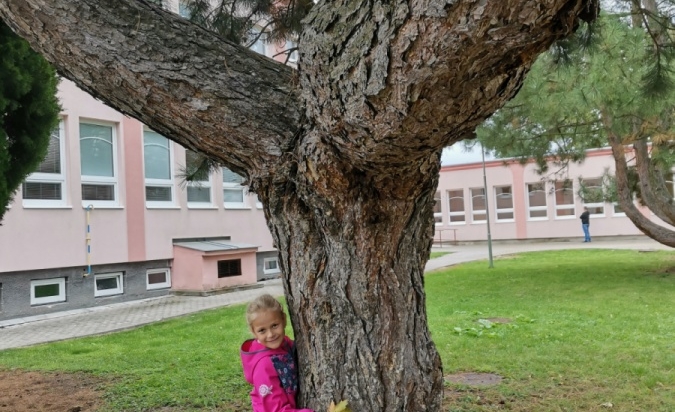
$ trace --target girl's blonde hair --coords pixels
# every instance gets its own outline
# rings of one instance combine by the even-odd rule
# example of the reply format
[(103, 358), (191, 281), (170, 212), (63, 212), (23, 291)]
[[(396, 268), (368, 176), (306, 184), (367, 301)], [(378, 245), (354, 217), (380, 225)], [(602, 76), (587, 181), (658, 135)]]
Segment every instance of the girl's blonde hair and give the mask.
[(249, 303), (247, 307), (246, 314), (246, 318), (249, 328), (259, 312), (264, 311), (272, 311), (280, 313), (285, 323), (286, 319), (286, 315), (281, 304), (272, 296), (269, 294), (265, 294), (258, 297)]

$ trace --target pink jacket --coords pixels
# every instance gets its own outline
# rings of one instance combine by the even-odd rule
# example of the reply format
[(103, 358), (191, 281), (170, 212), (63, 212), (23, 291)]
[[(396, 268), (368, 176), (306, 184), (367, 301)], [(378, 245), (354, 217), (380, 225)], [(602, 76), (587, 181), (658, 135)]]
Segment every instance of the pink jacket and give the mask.
[(255, 340), (248, 340), (242, 344), (240, 352), (245, 379), (254, 386), (250, 394), (254, 412), (315, 412), (309, 409), (296, 409), (296, 402), (295, 397), (298, 390), (298, 381), (296, 364), (293, 355), (293, 341), (286, 336), (284, 343), (277, 349), (269, 349)]

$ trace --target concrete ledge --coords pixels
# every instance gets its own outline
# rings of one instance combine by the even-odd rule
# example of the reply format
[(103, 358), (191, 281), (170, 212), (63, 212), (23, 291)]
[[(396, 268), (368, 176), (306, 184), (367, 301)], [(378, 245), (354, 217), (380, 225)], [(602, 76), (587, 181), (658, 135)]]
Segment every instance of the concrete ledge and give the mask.
[(217, 289), (210, 290), (206, 291), (188, 290), (173, 290), (170, 294), (177, 296), (210, 296), (240, 291), (261, 288), (265, 286), (259, 282), (255, 284), (234, 286)]

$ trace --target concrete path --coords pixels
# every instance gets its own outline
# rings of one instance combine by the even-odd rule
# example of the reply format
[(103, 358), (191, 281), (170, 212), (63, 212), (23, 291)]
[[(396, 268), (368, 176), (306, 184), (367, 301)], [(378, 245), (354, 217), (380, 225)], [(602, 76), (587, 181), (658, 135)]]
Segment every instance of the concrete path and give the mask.
[[(283, 287), (279, 279), (259, 283), (261, 287), (204, 297), (198, 296), (169, 296), (138, 301), (115, 304), (94, 308), (69, 311), (32, 317), (0, 321), (0, 350), (111, 332), (134, 328), (143, 325), (200, 311), (231, 305), (245, 303), (264, 293), (269, 293), (275, 296), (283, 296)], [(531, 251), (591, 248), (653, 250), (668, 250), (672, 249), (645, 237), (634, 237), (623, 239), (599, 239), (590, 244), (581, 241), (519, 242), (493, 242), (493, 258), (502, 255)], [(434, 251), (446, 251), (451, 253), (429, 261), (425, 267), (426, 272), (461, 263), (478, 260), (488, 260), (488, 249), (486, 244), (473, 244), (441, 247), (434, 247)]]

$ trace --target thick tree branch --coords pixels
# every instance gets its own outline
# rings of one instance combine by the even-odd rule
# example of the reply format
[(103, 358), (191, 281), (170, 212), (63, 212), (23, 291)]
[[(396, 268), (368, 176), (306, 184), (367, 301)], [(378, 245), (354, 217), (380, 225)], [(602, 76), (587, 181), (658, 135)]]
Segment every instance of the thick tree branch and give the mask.
[(639, 211), (635, 205), (628, 182), (628, 169), (625, 156), (625, 148), (618, 137), (609, 131), (608, 136), (608, 140), (611, 146), (616, 168), (615, 173), (619, 202), (622, 209), (637, 228), (651, 238), (667, 246), (675, 247), (675, 232), (653, 222), (648, 219)]
[(659, 179), (660, 172), (656, 170), (650, 159), (646, 139), (640, 139), (633, 144), (636, 155), (636, 167), (639, 179), (640, 192), (645, 205), (657, 216), (665, 222), (671, 225), (675, 225), (675, 209), (672, 200), (665, 186), (665, 181), (661, 178)]
[[(326, 135), (337, 136), (332, 142), (343, 156), (351, 156), (351, 161), (369, 168), (384, 164), (397, 167), (410, 161), (425, 158), (433, 151), (461, 139), (515, 94), (536, 57), (557, 39), (567, 36), (577, 27), (579, 15), (589, 8), (597, 8), (597, 1), (567, 0), (547, 1), (535, 8), (532, 1), (506, 0), (488, 2), (435, 0), (354, 2), (349, 0), (318, 2), (306, 20), (308, 26), (302, 35), (302, 67), (300, 81), (309, 119), (322, 126)], [(391, 154), (406, 153), (405, 159)]]
[(52, 63), (63, 76), (73, 81), (81, 88), (121, 112), (138, 119), (155, 130), (190, 148), (204, 152), (242, 173), (251, 169), (260, 170), (280, 155), (287, 143), (300, 130), (301, 112), (294, 90), (292, 69), (218, 37), (214, 34), (142, 0), (121, 0), (111, 1), (85, 0), (58, 1), (46, 0), (7, 0), (0, 3), (0, 17)]

